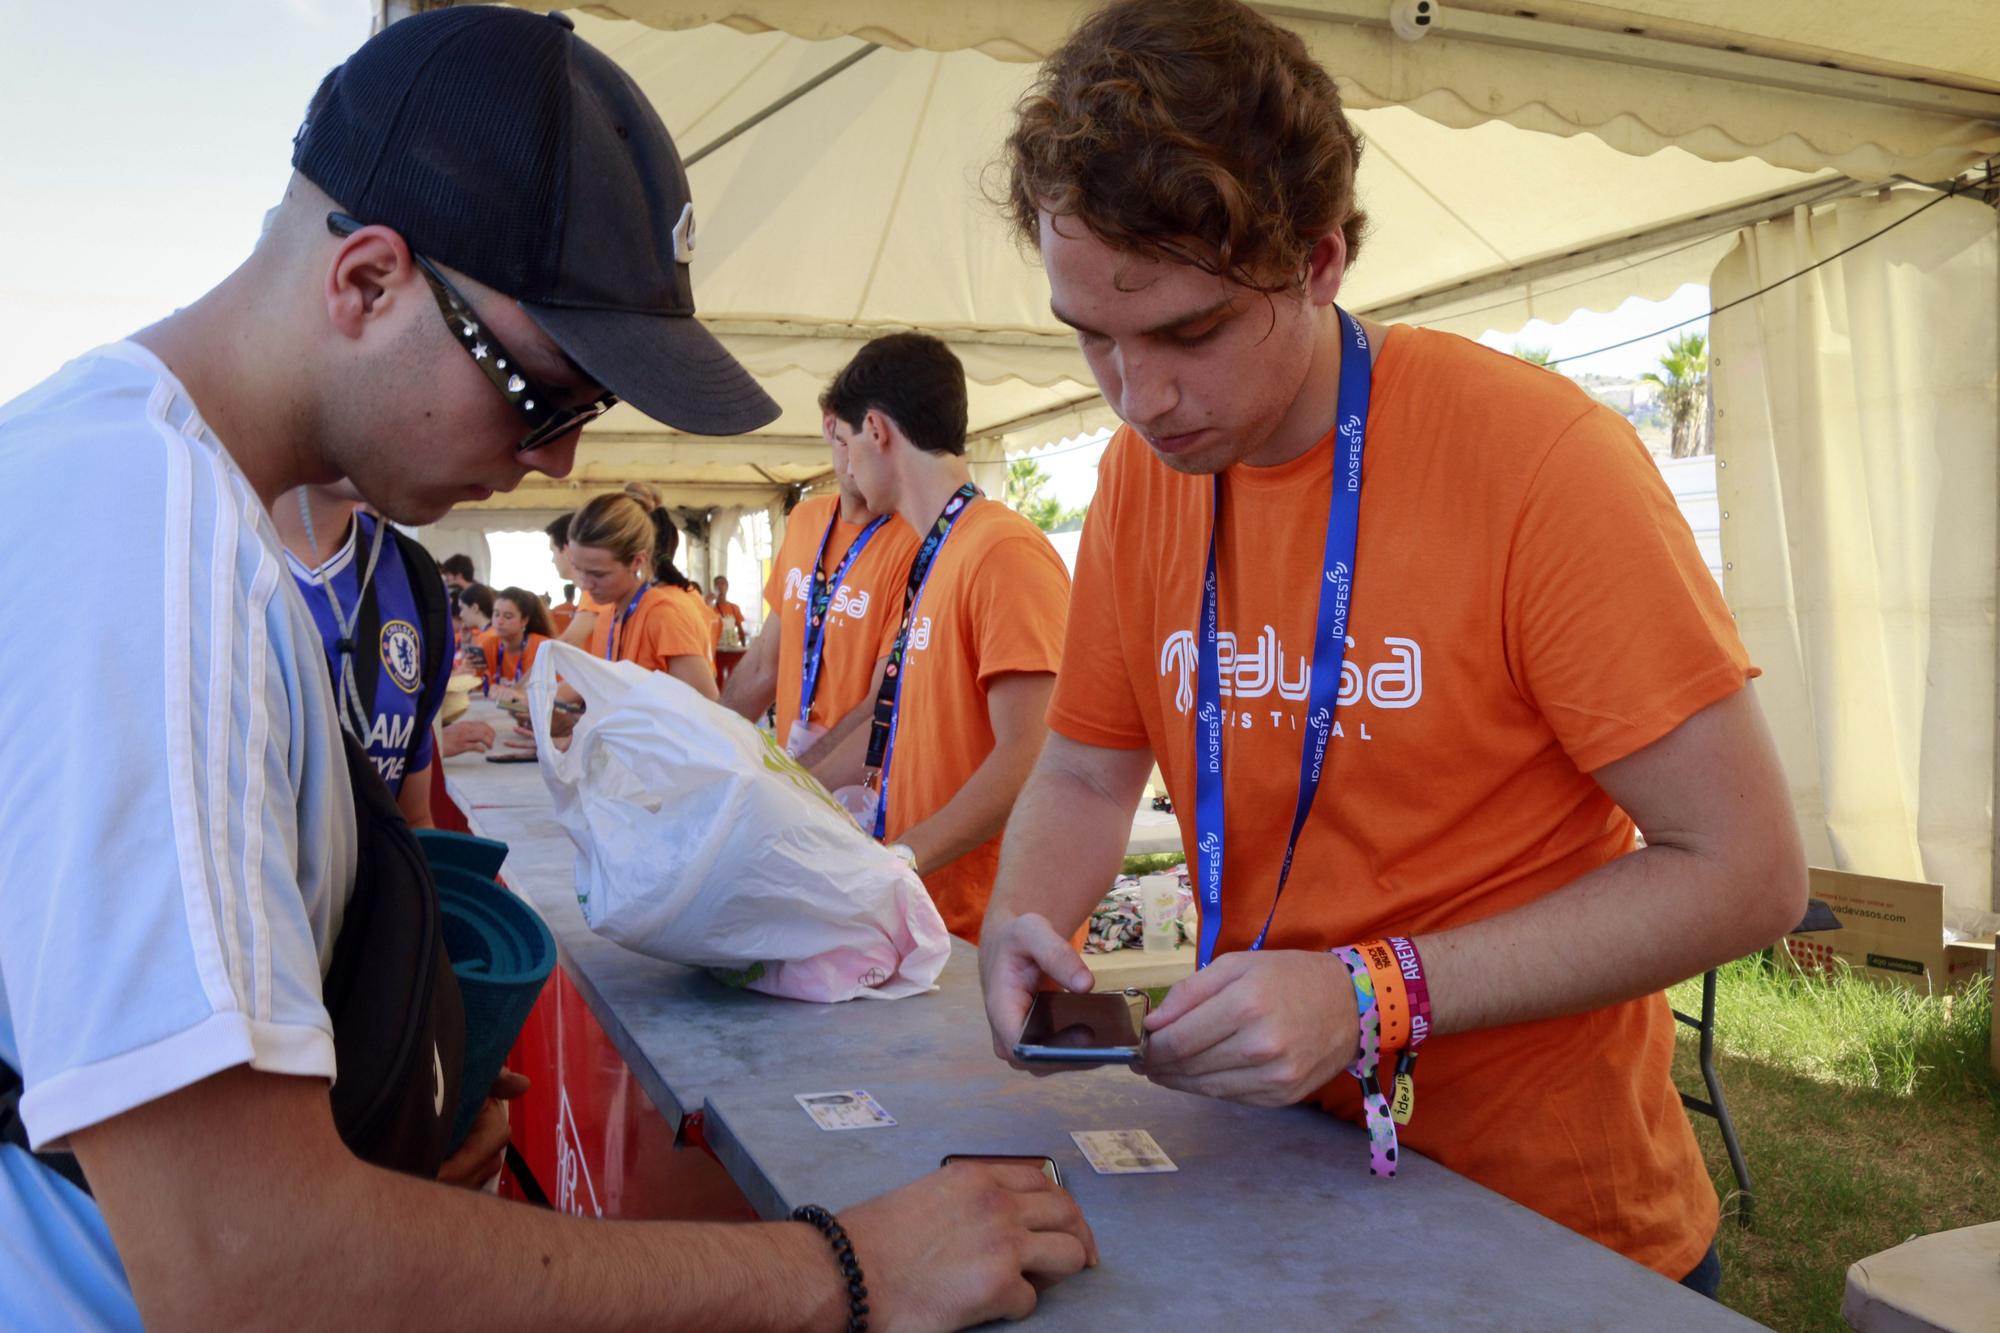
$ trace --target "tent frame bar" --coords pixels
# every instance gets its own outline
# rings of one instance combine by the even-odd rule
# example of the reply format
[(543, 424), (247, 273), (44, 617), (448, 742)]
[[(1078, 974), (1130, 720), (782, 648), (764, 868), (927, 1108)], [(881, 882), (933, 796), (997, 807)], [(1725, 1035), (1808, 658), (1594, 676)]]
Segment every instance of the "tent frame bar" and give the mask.
[[(1703, 80), (1718, 80), (1953, 117), (2000, 122), (2000, 92), (1960, 87), (1781, 56), (1754, 54), (1745, 49), (1662, 36), (1581, 26), (1542, 17), (1492, 14), (1465, 9), (1447, 1), (1437, 6), (1431, 39), (1541, 52), (1565, 58), (1608, 62)], [(1256, 3), (1258, 9), (1276, 18), (1387, 29), (1386, 6), (1377, 0), (1296, 0), (1291, 3)]]
[(882, 48), (879, 43), (869, 42), (820, 73), (781, 96), (687, 156), (682, 164), (688, 170), (705, 158)]

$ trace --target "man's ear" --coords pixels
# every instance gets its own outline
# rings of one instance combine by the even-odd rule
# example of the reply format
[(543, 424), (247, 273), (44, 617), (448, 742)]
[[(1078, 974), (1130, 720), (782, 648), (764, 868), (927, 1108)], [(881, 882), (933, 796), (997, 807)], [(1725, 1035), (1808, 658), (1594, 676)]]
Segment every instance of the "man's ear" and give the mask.
[(387, 315), (397, 297), (406, 293), (411, 283), (421, 281), (410, 253), (401, 236), (388, 227), (365, 227), (343, 240), (328, 269), (324, 294), (329, 321), (344, 337), (359, 338), (369, 321)]
[(894, 422), (880, 409), (870, 408), (864, 418), (862, 436), (873, 446), (884, 453), (893, 442), (897, 431)]
[(1309, 303), (1316, 306), (1331, 305), (1336, 299), (1343, 281), (1347, 259), (1347, 247), (1344, 232), (1337, 230), (1320, 238), (1309, 254), (1304, 279), (1305, 295)]

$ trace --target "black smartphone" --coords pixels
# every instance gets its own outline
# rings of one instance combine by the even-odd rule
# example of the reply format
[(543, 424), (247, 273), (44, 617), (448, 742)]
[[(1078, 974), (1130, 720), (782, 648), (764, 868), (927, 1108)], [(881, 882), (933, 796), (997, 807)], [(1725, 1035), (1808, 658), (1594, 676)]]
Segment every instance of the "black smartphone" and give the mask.
[(530, 750), (526, 751), (511, 750), (488, 752), (485, 756), (486, 762), (504, 764), (537, 762), (537, 752)]
[(1063, 1182), (1058, 1163), (1051, 1157), (1036, 1155), (988, 1154), (948, 1154), (942, 1158), (940, 1166), (948, 1166), (956, 1162), (964, 1161), (1010, 1165), (1033, 1165), (1038, 1167), (1054, 1186), (1063, 1187)]
[(1108, 993), (1037, 992), (1013, 1052), (1022, 1061), (1099, 1062), (1137, 1063), (1143, 1056), (1143, 1022), (1149, 1003), (1144, 992), (1136, 990)]

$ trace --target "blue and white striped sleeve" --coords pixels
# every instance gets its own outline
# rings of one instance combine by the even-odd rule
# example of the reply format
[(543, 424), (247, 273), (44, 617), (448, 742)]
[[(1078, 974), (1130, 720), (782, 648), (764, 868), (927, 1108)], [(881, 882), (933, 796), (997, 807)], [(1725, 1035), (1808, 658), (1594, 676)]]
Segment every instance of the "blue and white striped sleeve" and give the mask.
[(0, 584), (10, 601), (46, 576), (51, 561), (116, 561), (123, 576), (89, 585), (70, 624), (11, 617), (0, 648), (0, 911), (0, 1054), (24, 1073), (23, 1118), (38, 1148), (238, 1064), (276, 1073), (332, 1078), (335, 1057), (319, 985), (353, 867), (353, 818), (321, 650), (254, 493), (208, 433), (175, 425), (175, 384), (164, 378), (90, 396), (70, 413), (15, 414), (0, 426)]

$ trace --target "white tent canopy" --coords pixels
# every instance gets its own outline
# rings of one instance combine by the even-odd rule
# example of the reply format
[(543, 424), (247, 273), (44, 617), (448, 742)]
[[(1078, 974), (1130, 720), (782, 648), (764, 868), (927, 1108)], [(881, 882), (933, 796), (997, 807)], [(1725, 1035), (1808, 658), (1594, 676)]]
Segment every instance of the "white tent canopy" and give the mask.
[[(1630, 0), (1618, 5), (1554, 2), (1523, 18), (1511, 4), (1458, 0), (1441, 5), (1438, 29), (1414, 44), (1391, 33), (1387, 0), (1308, 0), (1262, 7), (1298, 29), (1339, 80), (1368, 143), (1358, 189), (1374, 223), (1343, 300), (1363, 313), (1479, 333), (1705, 282), (1739, 226), (1898, 175), (1936, 180), (2000, 148), (2000, 34), (1937, 0), (1902, 6), (1891, 24), (1872, 6), (1816, 0)], [(815, 400), (821, 385), (867, 338), (916, 326), (949, 339), (972, 379), (971, 433), (989, 455), (1089, 429), (1109, 420), (1067, 331), (1050, 317), (1041, 273), (1013, 242), (987, 193), (1012, 106), (1081, 9), (1069, 0), (936, 4), (923, 0), (616, 0), (575, 13), (579, 31), (634, 74), (687, 154), (700, 222), (694, 279), (702, 316), (771, 390), (785, 414), (761, 437), (723, 442), (690, 439), (621, 409), (588, 433), (572, 480), (531, 484), (490, 506), (557, 511), (630, 478), (652, 480), (689, 508), (763, 504), (825, 473)], [(408, 0), (377, 0), (392, 18)]]
[[(1741, 608), (1812, 855), (1848, 869), (1942, 881), (1957, 920), (2000, 905), (2000, 879), (1979, 869), (1994, 853), (1995, 384), (1996, 252), (1990, 212), (1956, 199), (1893, 239), (1848, 255), (1839, 247), (1936, 196), (1892, 185), (1940, 182), (2000, 153), (2000, 29), (1972, 6), (1916, 0), (1885, 8), (1855, 0), (1540, 0), (1442, 0), (1436, 29), (1415, 43), (1393, 35), (1389, 0), (1300, 0), (1259, 6), (1298, 31), (1337, 78), (1367, 144), (1358, 189), (1373, 225), (1342, 298), (1360, 313), (1476, 334), (1708, 282), (1753, 303), (1715, 323), (1719, 465), (1745, 474), (1722, 489), (1725, 589)], [(609, 0), (578, 15), (578, 29), (635, 75), (687, 154), (701, 226), (694, 278), (702, 315), (785, 407), (768, 434), (748, 441), (698, 441), (621, 413), (586, 435), (578, 477), (590, 488), (640, 476), (669, 487), (680, 504), (748, 505), (819, 474), (817, 389), (870, 336), (916, 326), (948, 339), (971, 376), (973, 451), (992, 460), (1108, 421), (1067, 331), (1050, 317), (1043, 275), (1012, 241), (988, 192), (1014, 103), (1086, 6), (1073, 0)], [(570, 508), (576, 489), (539, 485), (506, 503)], [(1760, 290), (1816, 264), (1829, 265), (1762, 296)], [(387, 13), (436, 0), (379, 0)]]

